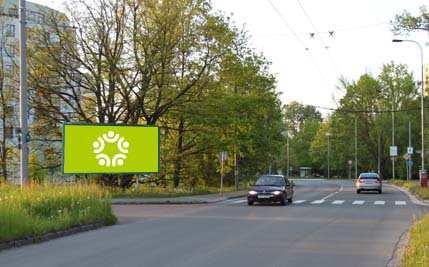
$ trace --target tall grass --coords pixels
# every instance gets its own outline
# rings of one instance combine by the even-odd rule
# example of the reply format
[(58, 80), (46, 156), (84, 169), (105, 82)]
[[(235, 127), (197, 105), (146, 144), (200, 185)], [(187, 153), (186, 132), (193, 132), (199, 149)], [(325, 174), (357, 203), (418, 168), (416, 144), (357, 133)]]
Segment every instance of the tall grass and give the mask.
[(421, 220), (414, 224), (410, 231), (410, 240), (405, 252), (404, 256), (402, 260), (402, 266), (406, 267), (423, 266), (429, 266), (429, 214), (426, 214)]
[[(171, 186), (165, 187), (154, 186), (150, 186), (145, 184), (142, 184), (137, 187), (136, 186), (126, 189), (114, 187), (108, 189), (111, 194), (113, 198), (168, 198), (199, 195), (214, 194), (221, 192), (218, 187), (211, 187), (201, 186), (193, 188), (189, 188), (181, 187), (175, 188)], [(232, 187), (224, 187), (224, 192), (234, 192), (236, 188)]]
[(111, 224), (115, 223), (116, 219), (112, 213), (110, 194), (106, 191), (95, 185), (82, 185), (84, 184), (62, 186), (54, 185), (30, 185), (22, 189), (13, 185), (0, 185), (0, 242), (24, 238), (30, 236), (37, 238), (46, 233), (54, 231), (64, 230), (74, 226), (89, 224), (100, 222)]

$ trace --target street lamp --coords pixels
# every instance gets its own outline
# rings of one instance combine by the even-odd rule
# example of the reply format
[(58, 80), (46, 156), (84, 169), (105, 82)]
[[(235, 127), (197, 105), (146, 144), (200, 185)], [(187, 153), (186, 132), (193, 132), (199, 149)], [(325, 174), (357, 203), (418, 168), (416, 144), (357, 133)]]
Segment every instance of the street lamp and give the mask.
[(328, 166), (328, 172), (327, 175), (329, 180), (330, 178), (330, 139), (331, 133), (329, 132), (327, 132), (326, 135), (328, 139), (328, 160), (327, 158)]
[(427, 177), (425, 169), (425, 160), (424, 139), (424, 62), (423, 49), (421, 45), (416, 41), (407, 39), (394, 39), (391, 41), (395, 43), (402, 42), (409, 42), (414, 44), (418, 47), (420, 52), (421, 66), (421, 161), (422, 161), (420, 177), (420, 183), (422, 187), (427, 187)]

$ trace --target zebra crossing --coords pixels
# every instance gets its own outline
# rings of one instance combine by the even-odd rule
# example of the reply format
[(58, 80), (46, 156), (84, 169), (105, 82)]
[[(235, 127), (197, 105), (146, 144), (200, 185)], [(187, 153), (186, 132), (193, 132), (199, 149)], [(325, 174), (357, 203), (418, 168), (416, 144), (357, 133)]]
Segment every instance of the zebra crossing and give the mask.
[[(405, 206), (408, 204), (407, 201), (398, 200), (394, 201), (378, 200), (342, 200), (344, 199), (332, 200), (322, 199), (312, 200), (298, 199), (293, 201), (292, 205), (302, 205), (306, 204), (312, 206), (328, 205), (337, 206), (345, 205), (360, 206), (399, 206)], [(223, 202), (226, 204), (232, 205), (243, 204), (248, 201), (245, 199), (233, 199)]]

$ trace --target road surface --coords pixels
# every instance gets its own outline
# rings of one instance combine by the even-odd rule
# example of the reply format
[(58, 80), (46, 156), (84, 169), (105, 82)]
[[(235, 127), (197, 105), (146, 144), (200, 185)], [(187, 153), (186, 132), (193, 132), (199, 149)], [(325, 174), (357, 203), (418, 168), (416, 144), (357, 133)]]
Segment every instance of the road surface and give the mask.
[(55, 240), (48, 242), (0, 252), (0, 266), (15, 267), (59, 266), (63, 267), (152, 266), (173, 266), (177, 267), (202, 266), (327, 266), (331, 267), (336, 266), (385, 266), (390, 262), (396, 245), (402, 234), (406, 232), (414, 218), (429, 210), (415, 205), (402, 193), (391, 187), (385, 187), (382, 195), (370, 193), (357, 195), (351, 181), (314, 181), (297, 182), (295, 202), (286, 206), (268, 205), (247, 206), (245, 199), (233, 199), (214, 204), (200, 205), (141, 205), (115, 206), (114, 209), (119, 218), (118, 225)]

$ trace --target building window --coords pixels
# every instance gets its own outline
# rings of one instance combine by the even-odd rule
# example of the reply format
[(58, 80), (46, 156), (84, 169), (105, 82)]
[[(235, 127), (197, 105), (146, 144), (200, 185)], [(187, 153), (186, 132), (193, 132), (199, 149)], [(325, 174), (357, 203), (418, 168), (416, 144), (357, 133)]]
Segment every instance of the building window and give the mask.
[(45, 17), (44, 18), (44, 14), (41, 13), (36, 11), (30, 11), (29, 15), (29, 19), (35, 23), (37, 24), (41, 24), (44, 23)]
[(5, 50), (7, 55), (10, 57), (14, 57), (15, 55), (15, 45), (13, 44), (6, 44)]
[(6, 27), (6, 37), (15, 37), (16, 33), (16, 29), (15, 25), (11, 24), (7, 24)]
[(5, 138), (10, 139), (11, 139), (15, 136), (14, 132), (14, 128), (9, 126), (6, 126), (4, 129), (4, 134)]
[(8, 76), (12, 76), (13, 74), (13, 69), (14, 69), (12, 64), (8, 63), (7, 62), (4, 66), (4, 74)]

